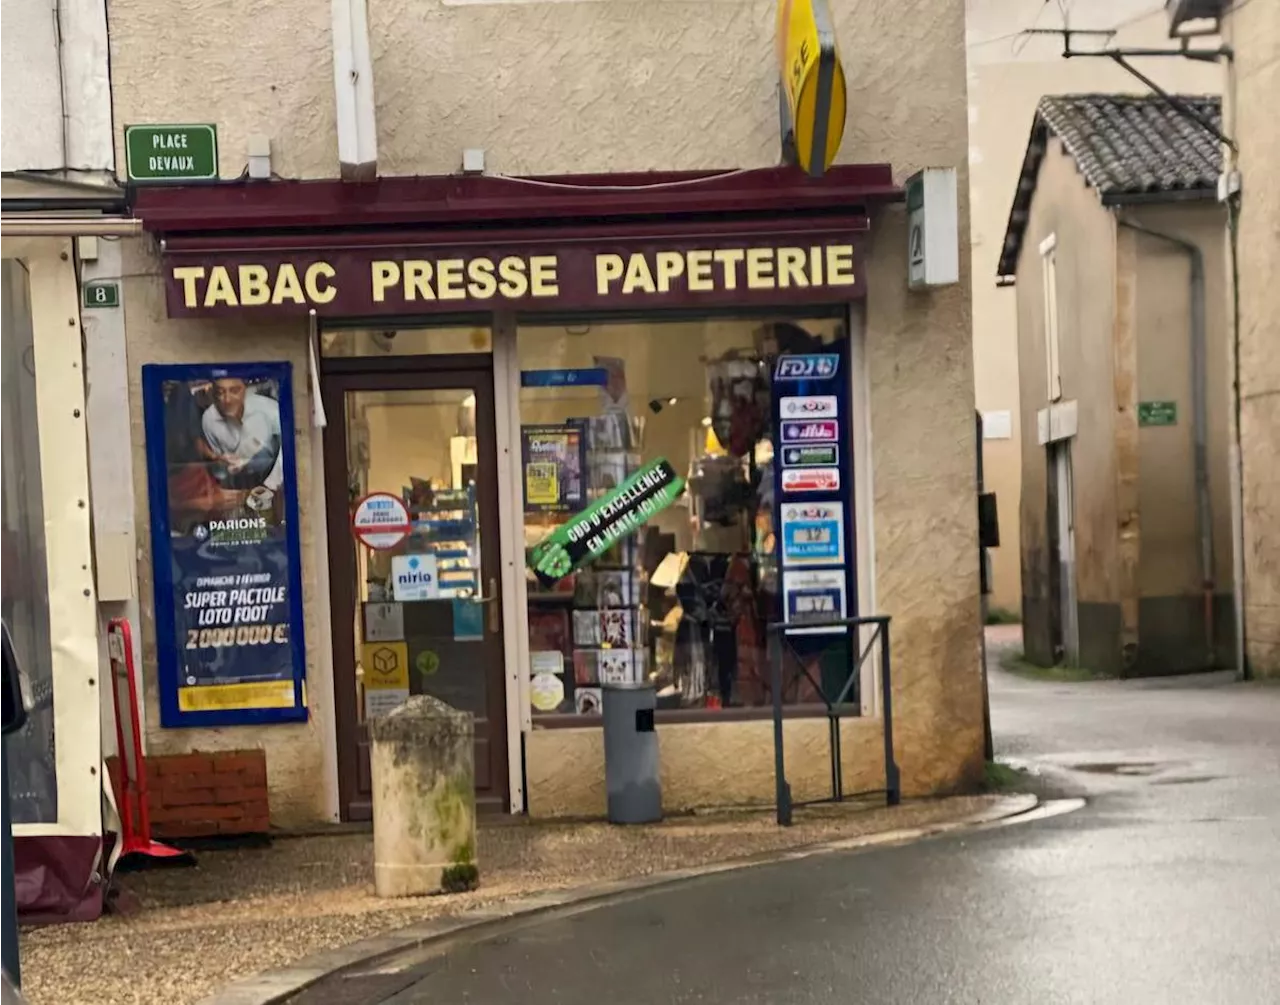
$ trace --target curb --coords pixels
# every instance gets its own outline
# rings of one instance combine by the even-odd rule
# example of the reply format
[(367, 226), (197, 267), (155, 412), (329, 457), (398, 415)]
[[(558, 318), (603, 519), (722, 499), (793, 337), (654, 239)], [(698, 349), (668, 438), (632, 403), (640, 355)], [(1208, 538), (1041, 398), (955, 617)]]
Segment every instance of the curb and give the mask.
[(903, 844), (959, 830), (971, 830), (1030, 813), (1039, 806), (1038, 796), (1026, 794), (1004, 797), (990, 809), (952, 821), (777, 850), (750, 857), (632, 878), (574, 887), (520, 897), (502, 905), (466, 912), (461, 915), (432, 919), (307, 957), (297, 963), (239, 980), (200, 1000), (196, 1005), (278, 1005), (321, 980), (357, 966), (366, 965), (461, 934), (478, 935), (509, 921), (526, 920), (561, 909), (598, 907), (626, 895), (637, 894), (696, 878), (844, 851)]

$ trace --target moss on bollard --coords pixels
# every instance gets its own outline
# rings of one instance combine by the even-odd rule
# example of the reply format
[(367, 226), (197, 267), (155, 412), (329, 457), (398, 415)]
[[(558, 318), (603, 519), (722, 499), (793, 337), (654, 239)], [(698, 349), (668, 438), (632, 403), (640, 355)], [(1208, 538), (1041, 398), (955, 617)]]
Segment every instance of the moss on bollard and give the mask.
[(441, 880), (441, 889), (445, 894), (475, 891), (479, 885), (479, 873), (478, 866), (473, 863), (465, 863), (448, 866), (443, 870)]

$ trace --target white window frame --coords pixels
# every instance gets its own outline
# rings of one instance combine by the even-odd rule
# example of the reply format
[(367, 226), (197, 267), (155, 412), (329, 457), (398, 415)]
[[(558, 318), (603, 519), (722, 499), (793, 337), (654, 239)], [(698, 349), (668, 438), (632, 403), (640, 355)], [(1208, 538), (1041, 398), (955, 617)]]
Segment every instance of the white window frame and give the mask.
[(1039, 248), (1042, 264), (1042, 282), (1044, 309), (1044, 324), (1046, 367), (1046, 396), (1048, 401), (1056, 402), (1062, 399), (1062, 388), (1060, 358), (1060, 339), (1056, 263), (1056, 233), (1050, 235), (1041, 242)]

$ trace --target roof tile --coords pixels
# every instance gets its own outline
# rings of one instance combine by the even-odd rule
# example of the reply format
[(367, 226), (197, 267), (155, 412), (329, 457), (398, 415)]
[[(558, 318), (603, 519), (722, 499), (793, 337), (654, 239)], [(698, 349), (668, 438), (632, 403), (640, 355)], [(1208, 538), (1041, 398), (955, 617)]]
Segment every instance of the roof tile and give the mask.
[[(1048, 132), (1057, 136), (1088, 182), (1105, 202), (1122, 202), (1132, 197), (1179, 198), (1214, 195), (1222, 165), (1221, 147), (1212, 133), (1160, 95), (1071, 94), (1044, 97), (1039, 101), (1008, 223), (998, 269), (999, 277), (1013, 276)], [(1176, 96), (1178, 101), (1221, 130), (1221, 102), (1217, 96)]]

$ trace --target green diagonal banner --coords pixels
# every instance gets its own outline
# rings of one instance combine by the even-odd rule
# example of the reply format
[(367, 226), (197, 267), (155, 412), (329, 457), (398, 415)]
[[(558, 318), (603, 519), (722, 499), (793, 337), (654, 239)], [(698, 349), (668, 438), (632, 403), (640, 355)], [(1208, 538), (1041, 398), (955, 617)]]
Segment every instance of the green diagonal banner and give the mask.
[(527, 563), (543, 586), (548, 587), (589, 561), (598, 557), (678, 499), (685, 489), (685, 482), (665, 459), (658, 459), (637, 471), (616, 488), (559, 527), (527, 552)]

